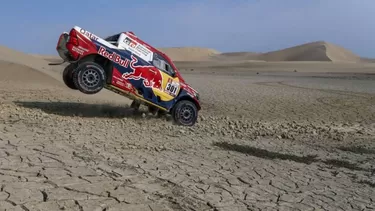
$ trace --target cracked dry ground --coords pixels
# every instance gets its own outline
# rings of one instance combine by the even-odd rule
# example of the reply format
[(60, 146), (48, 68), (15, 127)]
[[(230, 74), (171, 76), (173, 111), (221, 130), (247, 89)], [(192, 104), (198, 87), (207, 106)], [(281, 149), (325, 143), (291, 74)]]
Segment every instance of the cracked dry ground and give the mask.
[[(143, 117), (141, 113), (132, 113), (126, 104), (106, 104), (98, 100), (88, 99), (83, 95), (77, 95), (63, 86), (43, 85), (9, 85), (4, 82), (1, 86), (0, 159), (0, 210), (108, 210), (232, 210), (375, 210), (375, 148), (373, 142), (375, 128), (372, 124), (374, 99), (370, 89), (362, 92), (332, 91), (317, 79), (297, 78), (293, 79), (265, 76), (239, 77), (209, 76), (211, 81), (204, 83), (208, 76), (183, 73), (188, 81), (202, 93), (203, 108), (200, 119), (196, 126), (189, 128), (175, 126), (167, 119), (149, 116)], [(332, 80), (330, 85), (340, 88), (340, 80)], [(366, 84), (362, 80), (350, 83)]]

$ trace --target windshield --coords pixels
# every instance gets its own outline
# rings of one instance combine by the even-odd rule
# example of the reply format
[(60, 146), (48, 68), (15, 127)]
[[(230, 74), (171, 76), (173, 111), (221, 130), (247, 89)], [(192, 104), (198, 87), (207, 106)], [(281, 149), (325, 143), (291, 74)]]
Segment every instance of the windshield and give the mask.
[(112, 35), (105, 38), (104, 40), (109, 42), (109, 43), (113, 44), (117, 43), (118, 40), (120, 35), (122, 34), (120, 33), (118, 34)]

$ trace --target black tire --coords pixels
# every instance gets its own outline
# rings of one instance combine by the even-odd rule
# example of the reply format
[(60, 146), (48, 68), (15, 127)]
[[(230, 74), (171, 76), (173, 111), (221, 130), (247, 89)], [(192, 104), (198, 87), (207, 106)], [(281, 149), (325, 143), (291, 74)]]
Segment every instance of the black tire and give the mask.
[(95, 94), (102, 90), (104, 87), (106, 79), (106, 74), (103, 68), (98, 64), (94, 62), (87, 61), (80, 64), (73, 73), (73, 81), (78, 90), (86, 94)]
[(66, 86), (74, 90), (77, 90), (77, 88), (74, 83), (73, 80), (73, 72), (77, 66), (75, 65), (77, 64), (69, 64), (64, 70), (62, 75), (63, 79), (64, 82)]
[(172, 112), (172, 116), (176, 124), (177, 123), (179, 125), (188, 126), (192, 126), (196, 123), (198, 115), (198, 111), (196, 105), (192, 102), (188, 100), (180, 100), (182, 101), (178, 101), (173, 108)]

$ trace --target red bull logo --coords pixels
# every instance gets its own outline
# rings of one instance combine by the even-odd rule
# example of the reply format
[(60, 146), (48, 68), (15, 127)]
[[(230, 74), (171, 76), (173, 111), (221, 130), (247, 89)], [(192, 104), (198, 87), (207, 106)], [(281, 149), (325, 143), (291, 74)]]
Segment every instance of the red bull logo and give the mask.
[(121, 59), (121, 56), (115, 53), (116, 52), (110, 53), (103, 47), (101, 45), (98, 51), (98, 54), (103, 56), (103, 57), (107, 58), (112, 61), (126, 68), (128, 67), (130, 61), (127, 59)]
[(121, 76), (125, 79), (128, 79), (139, 80), (143, 79), (143, 84), (145, 87), (156, 88), (161, 90), (162, 88), (162, 76), (159, 70), (153, 66), (137, 66), (136, 64), (138, 61), (138, 59), (132, 55), (132, 57), (131, 55), (132, 60), (130, 63), (130, 67), (133, 71), (129, 73), (125, 73)]

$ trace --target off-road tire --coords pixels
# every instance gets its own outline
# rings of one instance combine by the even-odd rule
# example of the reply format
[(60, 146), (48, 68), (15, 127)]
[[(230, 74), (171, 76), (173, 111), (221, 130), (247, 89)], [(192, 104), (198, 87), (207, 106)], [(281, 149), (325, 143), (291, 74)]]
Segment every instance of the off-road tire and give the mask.
[(182, 101), (178, 101), (173, 108), (171, 113), (175, 123), (179, 125), (188, 126), (192, 126), (196, 123), (198, 116), (198, 110), (195, 104), (189, 100), (180, 100)]
[(94, 62), (88, 61), (80, 64), (73, 73), (73, 81), (78, 90), (86, 94), (95, 94), (102, 90), (104, 87), (106, 80), (106, 74), (104, 69), (98, 64)]
[(73, 71), (76, 69), (77, 65), (72, 63), (65, 67), (62, 76), (63, 80), (66, 86), (74, 90), (77, 90), (77, 88), (74, 83), (73, 80)]

